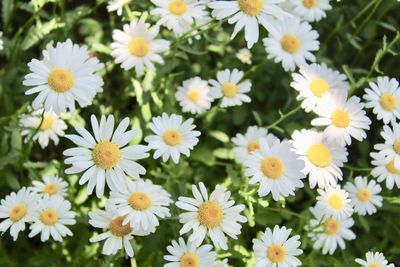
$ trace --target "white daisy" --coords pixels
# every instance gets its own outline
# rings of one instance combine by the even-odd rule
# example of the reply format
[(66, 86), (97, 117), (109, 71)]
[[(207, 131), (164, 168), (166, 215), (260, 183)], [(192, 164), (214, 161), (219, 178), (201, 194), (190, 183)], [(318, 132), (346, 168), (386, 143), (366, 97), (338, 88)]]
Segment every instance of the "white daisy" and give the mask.
[(164, 62), (162, 58), (159, 54), (169, 50), (169, 41), (162, 39), (155, 39), (159, 31), (159, 27), (150, 27), (150, 24), (146, 23), (142, 20), (133, 19), (130, 24), (125, 24), (123, 27), (123, 31), (119, 30), (113, 30), (113, 39), (114, 41), (111, 45), (112, 50), (111, 54), (115, 59), (115, 63), (120, 64), (124, 70), (128, 70), (134, 67), (137, 74), (140, 75), (143, 73), (145, 68), (152, 70), (155, 69), (153, 62), (162, 64)]
[(169, 263), (164, 264), (164, 267), (211, 267), (215, 265), (216, 252), (212, 251), (213, 247), (207, 244), (205, 245), (199, 246), (189, 241), (185, 243), (184, 239), (180, 237), (179, 239), (179, 243), (174, 240), (171, 243), (171, 245), (167, 246), (167, 250), (171, 255), (165, 255), (164, 258)]
[(73, 166), (65, 170), (65, 173), (72, 174), (84, 172), (79, 181), (79, 185), (83, 185), (88, 181), (87, 192), (90, 196), (96, 186), (96, 196), (101, 197), (104, 193), (105, 182), (107, 182), (108, 187), (112, 189), (118, 188), (125, 180), (126, 174), (136, 179), (145, 174), (146, 170), (143, 166), (135, 162), (137, 160), (147, 158), (149, 154), (145, 153), (150, 149), (146, 146), (140, 145), (128, 145), (138, 133), (140, 129), (134, 129), (126, 132), (129, 125), (129, 118), (123, 119), (114, 132), (114, 116), (110, 114), (107, 118), (103, 115), (99, 123), (96, 117), (92, 114), (91, 123), (94, 137), (84, 128), (80, 126), (74, 126), (79, 135), (66, 135), (66, 137), (80, 147), (65, 150), (63, 154), (68, 157), (64, 162)]
[(268, 59), (273, 59), (277, 63), (282, 62), (282, 65), (285, 71), (294, 71), (297, 65), (299, 67), (306, 64), (306, 60), (313, 62), (315, 62), (316, 58), (311, 52), (319, 50), (318, 32), (312, 29), (311, 25), (304, 21), (302, 23), (298, 17), (286, 18), (284, 21), (276, 21), (271, 25), (271, 29), (269, 31), (269, 37), (264, 39), (263, 40), (265, 48), (268, 54)]
[(394, 161), (394, 166), (396, 169), (400, 169), (400, 124), (397, 123), (393, 124), (391, 129), (388, 125), (383, 125), (383, 131), (381, 131), (381, 135), (384, 139), (384, 143), (382, 143), (374, 145), (374, 148), (379, 151), (377, 152), (381, 155), (385, 156), (386, 160), (387, 159), (386, 163), (389, 163), (391, 159), (392, 160)]
[(304, 167), (303, 160), (299, 159), (295, 152), (291, 151), (291, 145), (286, 141), (277, 141), (271, 145), (264, 139), (260, 139), (260, 149), (251, 153), (244, 163), (246, 168), (245, 173), (246, 176), (251, 177), (249, 183), (252, 184), (261, 183), (258, 192), (258, 196), (265, 196), (271, 193), (274, 200), (278, 202), (280, 195), (287, 197), (290, 195), (295, 195), (294, 192), (297, 188), (302, 188), (305, 184), (300, 180), (306, 177), (301, 171)]
[(373, 159), (371, 162), (372, 165), (377, 166), (371, 170), (371, 175), (377, 178), (378, 182), (386, 181), (386, 187), (389, 189), (393, 189), (394, 185), (396, 185), (399, 189), (400, 187), (400, 169), (394, 167), (394, 159), (390, 160), (390, 158), (388, 158), (378, 153), (370, 153), (370, 155)]
[(293, 6), (292, 13), (297, 16), (303, 19), (304, 20), (311, 22), (320, 21), (321, 19), (326, 17), (326, 15), (325, 11), (333, 9), (329, 2), (331, 0), (290, 0)]
[(363, 267), (394, 267), (396, 266), (392, 263), (389, 264), (385, 257), (383, 253), (378, 252), (374, 252), (368, 251), (365, 256), (366, 260), (361, 259), (359, 258), (355, 259), (355, 262), (359, 264)]
[(258, 259), (254, 267), (281, 267), (285, 266), (296, 267), (301, 265), (301, 261), (296, 257), (300, 255), (304, 252), (299, 248), (301, 244), (299, 234), (289, 238), (289, 237), (293, 229), (288, 229), (285, 227), (280, 227), (275, 225), (273, 230), (266, 228), (266, 230), (259, 239), (253, 239), (253, 248), (255, 257)]
[(236, 36), (238, 32), (244, 28), (245, 39), (247, 42), (247, 47), (250, 48), (259, 40), (259, 23), (269, 31), (270, 30), (273, 17), (280, 19), (286, 19), (286, 17), (291, 15), (281, 9), (278, 4), (282, 0), (236, 0), (234, 1), (213, 1), (207, 5), (212, 9), (213, 9), (212, 14), (217, 20), (221, 20), (225, 18), (230, 17), (227, 22), (230, 24), (235, 24), (234, 30), (231, 36), (231, 40)]
[[(64, 136), (65, 134), (64, 130), (66, 130), (67, 126), (63, 119), (57, 116), (53, 111), (47, 112), (43, 112), (43, 110), (37, 110), (28, 115), (21, 118), (19, 122), (22, 127), (27, 128), (21, 131), (21, 135), (24, 136), (34, 133), (37, 129), (36, 133), (31, 140), (38, 141), (42, 149), (47, 148), (50, 138), (57, 146), (59, 142), (59, 136)], [(42, 114), (44, 115), (42, 119)]]
[(120, 16), (122, 15), (122, 13), (124, 6), (129, 4), (132, 1), (130, 0), (110, 0), (109, 2), (108, 0), (107, 10), (108, 12), (112, 12), (117, 11), (117, 15)]
[(41, 241), (44, 242), (48, 240), (50, 236), (55, 240), (61, 242), (64, 237), (73, 235), (70, 229), (65, 226), (68, 225), (73, 225), (76, 223), (75, 218), (75, 212), (71, 211), (71, 204), (69, 201), (65, 200), (61, 196), (57, 195), (50, 196), (44, 195), (37, 204), (37, 209), (33, 215), (34, 219), (34, 223), (30, 227), (31, 232), (29, 234), (30, 238), (35, 236), (41, 232)]
[(365, 91), (366, 94), (362, 97), (366, 100), (365, 107), (368, 108), (373, 108), (373, 113), (376, 114), (378, 120), (382, 120), (387, 125), (390, 121), (393, 125), (396, 121), (396, 119), (400, 119), (400, 91), (399, 82), (394, 78), (390, 79), (390, 78), (386, 76), (377, 78), (377, 83), (370, 82), (369, 84), (370, 88), (366, 88)]
[(236, 69), (231, 70), (227, 69), (217, 73), (217, 80), (210, 80), (209, 82), (211, 86), (210, 95), (215, 99), (223, 98), (220, 105), (222, 108), (234, 106), (239, 106), (243, 103), (247, 103), (251, 102), (251, 98), (245, 94), (251, 91), (250, 90), (252, 85), (250, 81), (246, 81), (240, 82), (244, 76), (243, 72)]
[(236, 56), (242, 63), (247, 64), (251, 64), (252, 62), (251, 60), (252, 56), (251, 51), (246, 48), (241, 48), (236, 54)]
[(293, 73), (292, 76), (293, 81), (291, 82), (290, 86), (299, 92), (299, 95), (297, 96), (297, 100), (302, 101), (301, 107), (307, 112), (313, 111), (322, 98), (324, 94), (332, 92), (339, 90), (343, 90), (347, 92), (349, 86), (346, 80), (346, 76), (342, 74), (335, 70), (329, 68), (324, 64), (317, 64), (316, 63), (309, 65), (304, 65), (299, 68), (299, 73)]
[(338, 185), (334, 187), (327, 187), (324, 189), (318, 189), (319, 196), (317, 196), (317, 203), (316, 208), (322, 210), (327, 217), (331, 217), (339, 220), (343, 220), (351, 216), (353, 212), (353, 208), (350, 204), (352, 199), (349, 199), (349, 195), (346, 191), (342, 189)]
[(351, 204), (354, 208), (355, 212), (363, 216), (367, 214), (370, 215), (377, 212), (377, 207), (381, 207), (383, 199), (382, 196), (378, 195), (382, 190), (380, 185), (373, 180), (368, 181), (367, 177), (356, 176), (355, 179), (354, 184), (348, 181), (344, 187), (344, 188), (349, 194), (351, 198)]
[(193, 119), (191, 118), (183, 122), (182, 116), (174, 114), (168, 115), (164, 112), (161, 116), (153, 117), (149, 126), (155, 135), (146, 136), (145, 140), (148, 144), (148, 147), (155, 150), (153, 157), (156, 159), (162, 156), (162, 160), (165, 162), (171, 157), (174, 162), (178, 163), (181, 153), (188, 157), (190, 156), (190, 152), (197, 144), (199, 140), (198, 137), (201, 133), (193, 129), (197, 126), (193, 124)]
[(235, 200), (229, 200), (231, 193), (221, 186), (217, 185), (214, 191), (209, 195), (203, 183), (199, 182), (199, 190), (196, 185), (192, 185), (192, 190), (194, 198), (183, 197), (179, 197), (176, 206), (186, 211), (179, 215), (180, 219), (180, 223), (184, 224), (180, 231), (180, 236), (192, 230), (193, 231), (188, 240), (198, 246), (203, 242), (207, 233), (208, 233), (215, 247), (220, 248), (224, 250), (228, 249), (226, 234), (232, 238), (237, 240), (237, 235), (239, 235), (241, 231), (241, 226), (238, 222), (243, 223), (247, 222), (247, 218), (239, 214), (245, 209), (245, 205), (235, 205)]
[(363, 104), (358, 97), (354, 96), (347, 100), (347, 92), (343, 91), (337, 91), (333, 93), (324, 95), (316, 107), (314, 111), (319, 117), (311, 121), (311, 124), (315, 126), (327, 126), (324, 131), (324, 134), (328, 140), (333, 140), (342, 145), (351, 145), (351, 137), (355, 138), (356, 140), (361, 141), (366, 138), (366, 130), (370, 129), (371, 120), (366, 115)]
[(17, 192), (13, 192), (1, 200), (0, 211), (0, 218), (3, 219), (0, 225), (0, 232), (5, 233), (10, 227), (10, 234), (13, 238), (14, 241), (17, 240), (19, 232), (25, 230), (25, 223), (33, 222), (34, 218), (34, 213), (37, 205), (37, 201), (39, 196), (35, 193), (24, 187)]
[(24, 94), (29, 95), (39, 93), (32, 103), (32, 108), (37, 109), (43, 104), (46, 112), (52, 110), (58, 114), (65, 112), (68, 108), (71, 112), (75, 110), (75, 100), (81, 107), (85, 107), (91, 104), (93, 99), (98, 92), (102, 92), (103, 81), (101, 77), (95, 74), (96, 71), (100, 70), (105, 66), (95, 57), (91, 57), (86, 46), (78, 46), (69, 39), (65, 42), (58, 42), (55, 47), (50, 47), (43, 51), (43, 60), (32, 59), (28, 65), (31, 72), (24, 77), (23, 85), (28, 86), (33, 86), (33, 88), (27, 90)]
[(311, 188), (314, 188), (317, 184), (319, 188), (336, 185), (338, 180), (342, 180), (343, 174), (340, 168), (344, 166), (344, 164), (347, 160), (348, 153), (346, 147), (338, 144), (333, 141), (329, 141), (324, 137), (322, 132), (318, 132), (313, 129), (309, 130), (303, 129), (301, 131), (295, 130), (292, 136), (292, 141), (293, 149), (305, 163), (305, 168), (302, 170), (305, 175), (309, 175), (309, 183)]
[(56, 176), (47, 176), (43, 177), (42, 181), (38, 181), (36, 180), (32, 181), (33, 186), (32, 191), (34, 191), (40, 194), (48, 195), (50, 196), (54, 195), (58, 195), (62, 197), (65, 197), (68, 187), (68, 183), (61, 178), (55, 175)]
[(175, 95), (176, 99), (179, 103), (182, 108), (182, 112), (189, 112), (193, 114), (202, 113), (209, 109), (210, 109), (213, 99), (210, 94), (210, 89), (207, 81), (203, 80), (199, 77), (195, 77), (184, 81), (183, 82), (182, 86), (178, 87), (178, 89)]

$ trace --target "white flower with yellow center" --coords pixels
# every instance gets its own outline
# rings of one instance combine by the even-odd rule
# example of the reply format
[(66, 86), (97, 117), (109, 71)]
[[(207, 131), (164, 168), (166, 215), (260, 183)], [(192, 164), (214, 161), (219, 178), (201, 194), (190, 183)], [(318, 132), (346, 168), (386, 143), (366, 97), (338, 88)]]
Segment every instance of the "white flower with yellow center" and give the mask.
[(215, 263), (216, 253), (212, 251), (213, 247), (210, 245), (204, 245), (200, 246), (193, 243), (189, 241), (186, 243), (183, 238), (179, 237), (179, 243), (174, 240), (171, 243), (171, 245), (167, 246), (167, 250), (171, 255), (165, 255), (164, 259), (169, 262), (165, 264), (164, 267), (213, 267)]
[(321, 19), (326, 17), (326, 15), (325, 11), (333, 9), (329, 2), (331, 0), (289, 0), (293, 6), (292, 10), (291, 12), (295, 15), (307, 21), (312, 22), (320, 21)]
[(327, 217), (331, 217), (339, 220), (343, 220), (349, 217), (353, 214), (353, 209), (351, 205), (351, 200), (348, 193), (344, 190), (340, 188), (340, 186), (331, 187), (327, 187), (324, 189), (318, 189), (319, 196), (317, 196), (317, 203), (316, 208), (322, 210)]
[(146, 173), (146, 169), (141, 165), (136, 162), (136, 160), (147, 158), (149, 154), (145, 152), (149, 150), (147, 146), (139, 145), (128, 145), (134, 138), (139, 133), (139, 129), (134, 129), (126, 132), (129, 125), (129, 118), (123, 119), (114, 132), (114, 116), (110, 115), (106, 118), (103, 114), (99, 123), (96, 117), (92, 114), (91, 123), (94, 137), (84, 128), (80, 126), (74, 126), (79, 135), (67, 135), (66, 137), (80, 147), (68, 149), (62, 153), (67, 157), (64, 162), (73, 166), (65, 170), (65, 173), (72, 174), (84, 172), (78, 183), (82, 185), (88, 182), (87, 192), (90, 196), (96, 186), (96, 196), (100, 198), (104, 195), (105, 182), (111, 190), (117, 188), (124, 183), (126, 176), (130, 176), (137, 179)]
[(319, 117), (311, 121), (312, 126), (327, 126), (324, 131), (324, 135), (328, 140), (335, 141), (342, 145), (350, 145), (352, 141), (352, 137), (359, 141), (366, 139), (366, 131), (370, 129), (371, 120), (366, 115), (363, 104), (358, 97), (354, 96), (347, 100), (347, 91), (337, 91), (330, 94), (325, 94), (316, 107), (314, 111)]
[(222, 108), (234, 106), (239, 106), (243, 103), (247, 103), (251, 102), (251, 98), (245, 94), (251, 91), (250, 90), (252, 85), (250, 81), (245, 81), (241, 82), (244, 74), (243, 72), (236, 69), (231, 70), (227, 69), (217, 73), (217, 80), (210, 80), (209, 82), (211, 86), (210, 95), (215, 99), (223, 98), (220, 105)]
[(392, 263), (388, 263), (383, 253), (378, 252), (374, 252), (368, 251), (365, 256), (365, 260), (359, 258), (355, 259), (355, 262), (359, 264), (363, 267), (394, 267), (396, 266)]
[(39, 109), (43, 103), (45, 111), (53, 111), (58, 114), (63, 113), (68, 109), (73, 112), (75, 109), (75, 100), (81, 108), (92, 104), (93, 99), (98, 92), (102, 92), (103, 81), (101, 77), (93, 73), (100, 70), (105, 66), (95, 57), (91, 57), (86, 46), (78, 46), (69, 39), (65, 42), (58, 42), (55, 47), (50, 47), (43, 51), (43, 60), (32, 59), (28, 65), (31, 72), (24, 77), (23, 85), (34, 87), (25, 91), (25, 95), (38, 94), (32, 103), (33, 109)]
[(179, 197), (177, 202), (175, 203), (178, 208), (187, 211), (180, 214), (180, 223), (184, 224), (180, 231), (180, 236), (192, 230), (193, 231), (188, 240), (198, 246), (204, 241), (207, 232), (215, 247), (227, 250), (228, 246), (226, 234), (232, 238), (237, 240), (237, 235), (241, 234), (241, 226), (238, 222), (243, 223), (247, 222), (247, 218), (239, 214), (245, 209), (245, 205), (235, 205), (235, 200), (229, 200), (231, 193), (224, 188), (217, 185), (214, 191), (209, 195), (203, 183), (199, 182), (199, 190), (196, 185), (192, 185), (192, 190), (194, 198), (183, 197)]
[(17, 192), (13, 192), (1, 200), (0, 211), (0, 218), (3, 220), (0, 224), (0, 232), (4, 233), (10, 228), (10, 234), (13, 238), (14, 241), (17, 240), (19, 232), (25, 230), (25, 224), (34, 221), (34, 214), (39, 196), (35, 193), (24, 187)]
[(62, 197), (66, 195), (68, 187), (68, 183), (61, 178), (57, 176), (44, 176), (41, 182), (36, 180), (32, 181), (33, 186), (32, 191), (34, 191), (40, 194), (52, 196), (53, 195), (58, 195)]
[[(37, 130), (36, 134), (33, 136), (32, 140), (37, 141), (41, 147), (43, 149), (47, 147), (51, 138), (55, 145), (58, 145), (59, 141), (59, 136), (64, 136), (65, 134), (64, 130), (66, 130), (67, 126), (63, 119), (57, 116), (53, 111), (47, 112), (43, 112), (43, 110), (37, 110), (28, 115), (21, 118), (19, 122), (22, 127), (27, 128), (21, 131), (21, 135), (24, 136), (32, 134)], [(42, 119), (42, 112), (44, 117)]]
[(250, 126), (244, 135), (239, 133), (232, 139), (233, 144), (234, 142), (235, 147), (233, 150), (238, 161), (243, 164), (248, 157), (251, 153), (260, 150), (260, 140), (264, 138), (271, 147), (274, 142), (278, 140), (278, 138), (272, 134), (270, 134), (266, 128), (261, 128), (257, 126)]
[(313, 129), (309, 130), (303, 129), (300, 131), (296, 130), (292, 135), (292, 141), (293, 149), (305, 163), (305, 168), (302, 170), (304, 174), (309, 176), (309, 182), (311, 189), (318, 185), (319, 188), (323, 188), (336, 185), (338, 180), (342, 180), (343, 174), (340, 168), (344, 166), (344, 164), (347, 160), (348, 153), (346, 147), (338, 144), (335, 142), (329, 141), (324, 137), (322, 132), (318, 132)]
[(51, 196), (45, 195), (37, 204), (37, 209), (34, 214), (34, 223), (30, 227), (31, 232), (29, 234), (30, 238), (35, 236), (40, 233), (41, 235), (41, 241), (44, 242), (48, 240), (50, 236), (56, 241), (61, 242), (64, 237), (73, 235), (70, 229), (65, 226), (68, 225), (73, 225), (76, 223), (75, 218), (75, 212), (71, 211), (71, 204), (68, 200), (64, 200), (62, 196), (56, 195)]
[(225, 18), (230, 17), (227, 22), (230, 24), (235, 24), (234, 30), (231, 36), (231, 39), (235, 38), (238, 32), (244, 28), (244, 36), (247, 43), (247, 47), (250, 48), (259, 40), (259, 23), (270, 32), (271, 24), (273, 19), (272, 16), (278, 19), (285, 19), (290, 15), (282, 10), (278, 5), (282, 0), (235, 0), (233, 1), (211, 1), (208, 5), (212, 10), (213, 8), (212, 14), (217, 20), (221, 20)]
[(249, 183), (252, 184), (260, 183), (258, 191), (258, 196), (265, 196), (271, 193), (274, 200), (278, 202), (280, 195), (287, 197), (290, 195), (295, 195), (294, 191), (298, 188), (302, 188), (305, 184), (300, 180), (306, 177), (302, 172), (304, 165), (303, 161), (291, 150), (291, 145), (286, 141), (276, 141), (271, 145), (264, 139), (260, 139), (260, 149), (250, 154), (244, 164), (246, 168), (245, 173), (246, 176), (251, 177)]
[(345, 240), (354, 240), (356, 237), (353, 231), (349, 229), (354, 225), (354, 221), (351, 217), (343, 220), (339, 220), (335, 218), (331, 217), (327, 217), (322, 211), (314, 207), (310, 209), (315, 218), (310, 220), (310, 226), (311, 230), (308, 235), (314, 243), (313, 248), (316, 249), (322, 249), (322, 252), (324, 255), (328, 253), (331, 255), (334, 253), (338, 246), (343, 250), (346, 248)]
[(260, 239), (253, 239), (253, 246), (254, 254), (257, 259), (257, 263), (253, 267), (281, 267), (285, 266), (296, 267), (301, 265), (301, 261), (296, 257), (300, 255), (304, 252), (299, 248), (301, 244), (299, 234), (289, 238), (289, 237), (293, 229), (288, 229), (285, 227), (280, 227), (275, 224), (273, 230), (266, 228), (265, 232), (261, 235)]
[(210, 89), (207, 81), (203, 80), (199, 77), (195, 77), (184, 81), (183, 82), (182, 86), (178, 87), (178, 89), (175, 95), (176, 99), (179, 103), (182, 108), (182, 112), (189, 112), (193, 114), (202, 113), (209, 109), (210, 109), (213, 99), (210, 94)]
[(377, 178), (378, 182), (380, 182), (385, 181), (386, 187), (389, 189), (393, 189), (394, 185), (396, 185), (398, 189), (399, 187), (400, 189), (400, 168), (395, 168), (394, 163), (394, 159), (391, 159), (384, 156), (378, 153), (371, 152), (370, 155), (373, 159), (370, 163), (375, 166), (371, 171), (371, 175)]
[(148, 147), (155, 150), (153, 157), (156, 159), (162, 156), (162, 160), (165, 162), (171, 157), (175, 163), (179, 163), (180, 154), (190, 157), (190, 152), (197, 144), (199, 140), (200, 132), (193, 129), (197, 126), (193, 124), (193, 119), (191, 118), (185, 121), (184, 122), (182, 116), (174, 114), (168, 115), (163, 112), (162, 116), (153, 117), (152, 122), (148, 125), (155, 135), (146, 136), (145, 140), (148, 144)]
[(367, 214), (370, 215), (376, 213), (377, 209), (376, 207), (382, 207), (382, 203), (383, 199), (382, 196), (378, 195), (382, 190), (381, 186), (373, 180), (368, 181), (367, 177), (356, 176), (355, 179), (354, 184), (348, 181), (344, 187), (344, 188), (349, 194), (351, 198), (351, 204), (354, 208), (355, 212), (363, 216)]
[(162, 39), (155, 39), (159, 31), (158, 27), (150, 27), (150, 24), (146, 23), (142, 20), (132, 20), (130, 24), (125, 24), (122, 30), (113, 30), (113, 39), (114, 41), (111, 45), (112, 50), (111, 54), (115, 59), (115, 63), (120, 64), (124, 70), (128, 70), (134, 67), (137, 74), (140, 75), (144, 72), (145, 68), (151, 70), (155, 70), (154, 62), (162, 64), (164, 62), (160, 54), (168, 50), (169, 48), (169, 41)]
[(247, 64), (251, 64), (252, 62), (251, 60), (252, 56), (251, 51), (246, 48), (241, 48), (236, 54), (236, 56), (242, 63)]
[(399, 82), (394, 78), (390, 79), (388, 76), (383, 77), (377, 77), (377, 83), (370, 82), (369, 84), (370, 88), (366, 88), (365, 91), (366, 94), (363, 97), (366, 102), (365, 107), (368, 108), (373, 108), (373, 113), (376, 114), (378, 120), (382, 120), (386, 124), (390, 123), (390, 121), (393, 125), (396, 121), (396, 119), (400, 119), (400, 91)]
[(299, 92), (299, 95), (297, 96), (297, 100), (302, 101), (301, 107), (307, 112), (313, 111), (321, 99), (323, 95), (339, 90), (343, 90), (347, 92), (349, 86), (346, 80), (346, 76), (342, 74), (335, 70), (329, 68), (324, 64), (318, 64), (314, 63), (310, 65), (304, 65), (300, 67), (298, 73), (293, 73), (292, 76), (293, 81), (291, 82), (290, 86)]
[(315, 63), (316, 57), (310, 52), (319, 50), (318, 32), (312, 29), (311, 25), (307, 22), (301, 22), (297, 16), (285, 19), (284, 21), (276, 21), (271, 25), (271, 29), (269, 31), (269, 37), (264, 39), (263, 40), (265, 48), (268, 54), (268, 59), (273, 59), (277, 63), (281, 62), (285, 71), (294, 71), (297, 65), (299, 67), (306, 64), (306, 60), (307, 60)]
[(124, 6), (129, 4), (132, 0), (110, 0), (109, 2), (108, 0), (107, 10), (108, 12), (112, 12), (117, 11), (117, 15), (120, 16), (122, 15), (122, 13)]
[(378, 152), (379, 154), (383, 156), (387, 159), (386, 163), (389, 163), (391, 159), (392, 160), (394, 161), (394, 168), (399, 169), (400, 169), (400, 124), (397, 123), (393, 124), (391, 129), (388, 125), (383, 125), (383, 131), (381, 131), (381, 135), (384, 139), (384, 143), (382, 143), (374, 145), (374, 148), (379, 151)]

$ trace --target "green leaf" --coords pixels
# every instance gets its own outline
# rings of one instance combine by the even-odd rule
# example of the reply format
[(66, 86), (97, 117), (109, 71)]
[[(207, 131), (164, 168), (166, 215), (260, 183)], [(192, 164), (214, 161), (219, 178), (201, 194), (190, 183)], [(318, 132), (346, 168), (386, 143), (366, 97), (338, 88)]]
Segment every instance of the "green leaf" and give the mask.
[(213, 130), (215, 131), (208, 131), (208, 134), (218, 140), (222, 142), (223, 143), (228, 143), (229, 141), (229, 136), (225, 133), (221, 131)]
[(63, 26), (64, 26), (64, 23), (59, 22), (57, 18), (53, 18), (53, 19), (43, 24), (39, 21), (29, 29), (27, 34), (22, 42), (21, 46), (23, 51), (27, 50), (38, 43), (40, 41), (47, 35), (54, 30)]
[(3, 24), (6, 25), (7, 25), (11, 18), (11, 16), (13, 12), (15, 0), (2, 0), (2, 10)]

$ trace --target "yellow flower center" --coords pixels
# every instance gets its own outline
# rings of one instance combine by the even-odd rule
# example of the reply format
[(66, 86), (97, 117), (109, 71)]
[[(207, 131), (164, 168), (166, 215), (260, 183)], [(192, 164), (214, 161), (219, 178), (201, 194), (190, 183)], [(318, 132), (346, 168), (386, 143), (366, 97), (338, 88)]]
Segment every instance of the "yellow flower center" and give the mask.
[(291, 54), (293, 54), (299, 51), (301, 43), (299, 38), (296, 36), (292, 34), (286, 34), (288, 35), (284, 35), (281, 40), (281, 45), (282, 49)]
[(371, 263), (373, 264), (369, 264), (368, 267), (379, 267), (382, 265), (375, 263)]
[(338, 210), (340, 209), (344, 206), (344, 202), (342, 198), (342, 197), (337, 194), (332, 194), (328, 199), (328, 203), (332, 209), (333, 208), (334, 210)]
[(211, 228), (218, 227), (221, 223), (223, 219), (224, 213), (223, 215), (223, 210), (219, 204), (217, 202), (213, 201), (206, 201), (199, 207), (198, 212), (198, 219), (200, 223), (208, 228)]
[(356, 195), (359, 201), (364, 202), (368, 202), (370, 200), (371, 196), (371, 192), (366, 188), (361, 188), (357, 191)]
[(398, 139), (394, 142), (393, 147), (394, 151), (398, 154), (400, 155), (400, 139)]
[(260, 147), (258, 140), (254, 140), (250, 142), (249, 142), (247, 146), (247, 149), (249, 153), (257, 150), (261, 148)]
[(330, 235), (334, 235), (335, 234), (339, 231), (340, 227), (340, 222), (337, 220), (333, 218), (328, 218), (324, 223), (325, 233)]
[(180, 259), (180, 267), (199, 267), (199, 257), (195, 254), (190, 252), (186, 252)]
[(41, 130), (44, 131), (49, 129), (52, 128), (53, 124), (54, 121), (53, 116), (49, 115), (44, 115), (40, 127)]
[(231, 98), (235, 97), (237, 94), (237, 88), (235, 84), (228, 82), (226, 83), (224, 83), (222, 87), (222, 92), (226, 97)]
[(118, 163), (121, 157), (121, 153), (119, 147), (115, 144), (109, 141), (102, 141), (95, 146), (92, 152), (92, 157), (94, 161), (97, 166), (103, 169), (107, 169), (115, 167)]
[(394, 164), (394, 160), (392, 159), (387, 165), (386, 163), (386, 168), (390, 173), (395, 174), (400, 174), (400, 169), (395, 168)]
[(317, 3), (318, 4), (317, 0), (303, 0), (303, 3), (304, 7), (309, 8), (313, 8), (317, 7)]
[(320, 97), (326, 92), (329, 91), (330, 86), (329, 85), (325, 80), (321, 79), (314, 79), (310, 85), (310, 88), (312, 92), (315, 96)]
[(17, 204), (10, 210), (9, 215), (11, 221), (13, 222), (17, 222), (23, 218), (27, 213), (27, 206), (24, 204)]
[(284, 261), (286, 257), (286, 251), (285, 247), (280, 244), (272, 244), (268, 247), (267, 252), (267, 256), (271, 262), (276, 263), (280, 263)]
[(185, 2), (181, 0), (173, 0), (169, 3), (168, 8), (168, 10), (174, 15), (179, 16), (183, 14), (187, 11), (187, 6)]
[(200, 90), (196, 89), (192, 89), (187, 92), (187, 96), (193, 103), (197, 103), (201, 98), (201, 94)]
[(261, 169), (264, 175), (271, 179), (278, 179), (284, 174), (285, 168), (284, 164), (283, 163), (279, 158), (275, 157), (265, 157), (261, 164)]
[(46, 184), (43, 189), (43, 193), (47, 193), (49, 195), (53, 195), (57, 193), (58, 193), (58, 188), (57, 184), (53, 183), (49, 183), (51, 184)]
[(129, 197), (128, 202), (131, 207), (136, 210), (141, 211), (147, 210), (150, 206), (151, 208), (152, 201), (150, 197), (146, 193), (142, 192), (133, 192)]
[(43, 224), (51, 226), (56, 224), (58, 221), (58, 212), (57, 214), (56, 210), (52, 209), (48, 208), (50, 209), (45, 209), (41, 212), (40, 217), (40, 219)]
[(144, 57), (147, 55), (149, 51), (149, 47), (148, 43), (145, 39), (141, 37), (136, 37), (138, 38), (133, 38), (128, 47), (129, 51), (133, 56), (140, 57)]
[(262, 11), (264, 7), (264, 0), (238, 0), (238, 4), (241, 11), (250, 16), (255, 16), (259, 15)]
[(331, 164), (332, 160), (331, 154), (329, 150), (325, 145), (321, 144), (313, 144), (315, 145), (311, 145), (307, 151), (307, 156), (310, 162), (314, 165), (321, 168), (325, 168)]
[(163, 139), (166, 144), (170, 146), (175, 146), (180, 144), (182, 140), (182, 135), (179, 131), (172, 129), (170, 129), (164, 133)]
[(51, 89), (59, 93), (63, 93), (70, 90), (73, 86), (74, 82), (74, 78), (71, 72), (65, 68), (54, 68), (50, 73), (48, 77), (48, 84)]
[(387, 111), (391, 111), (396, 108), (397, 104), (397, 100), (395, 96), (393, 94), (389, 93), (384, 93), (380, 96), (380, 100), (379, 101), (382, 108)]
[(340, 128), (345, 128), (349, 126), (350, 122), (350, 117), (347, 111), (346, 111), (339, 109), (332, 113), (331, 119), (333, 124), (337, 127)]
[(119, 216), (114, 219), (109, 223), (109, 227), (110, 231), (113, 235), (118, 237), (122, 237), (131, 233), (132, 231), (132, 227), (131, 229), (130, 223), (128, 223), (124, 225), (122, 223), (125, 217), (123, 216)]

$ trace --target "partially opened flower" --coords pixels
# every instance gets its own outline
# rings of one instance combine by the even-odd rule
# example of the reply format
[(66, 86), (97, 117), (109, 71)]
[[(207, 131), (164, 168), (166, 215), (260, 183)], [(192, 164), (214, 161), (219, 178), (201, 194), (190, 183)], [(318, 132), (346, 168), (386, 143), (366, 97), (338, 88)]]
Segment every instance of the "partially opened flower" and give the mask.
[(251, 51), (246, 48), (241, 48), (236, 54), (236, 56), (242, 63), (247, 64), (251, 64), (252, 62), (251, 60), (252, 56)]
[(331, 0), (289, 0), (292, 5), (293, 5), (292, 12), (295, 15), (300, 17), (304, 20), (311, 22), (318, 21), (322, 20), (321, 19), (326, 17), (326, 11), (333, 9), (329, 2)]
[(40, 194), (49, 195), (49, 196), (56, 195), (63, 197), (66, 195), (68, 187), (68, 183), (61, 178), (55, 175), (53, 176), (46, 176), (42, 178), (42, 181), (38, 181), (36, 180), (32, 181), (33, 186), (32, 191), (36, 192)]
[(366, 267), (394, 267), (396, 266), (392, 263), (388, 263), (383, 253), (377, 252), (372, 252), (370, 251), (365, 254), (365, 260), (357, 258), (355, 261), (357, 263), (361, 265), (359, 266)]
[(107, 11), (110, 12), (117, 11), (117, 13), (120, 17), (122, 14), (123, 8), (131, 2), (133, 0), (109, 0), (107, 7)]
[(183, 81), (182, 86), (178, 87), (178, 89), (175, 95), (176, 99), (181, 107), (183, 112), (189, 112), (193, 114), (199, 114), (204, 112), (209, 109), (210, 109), (213, 99), (210, 94), (210, 89), (207, 81), (203, 80), (199, 77), (195, 77), (190, 79)]

